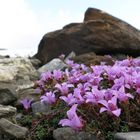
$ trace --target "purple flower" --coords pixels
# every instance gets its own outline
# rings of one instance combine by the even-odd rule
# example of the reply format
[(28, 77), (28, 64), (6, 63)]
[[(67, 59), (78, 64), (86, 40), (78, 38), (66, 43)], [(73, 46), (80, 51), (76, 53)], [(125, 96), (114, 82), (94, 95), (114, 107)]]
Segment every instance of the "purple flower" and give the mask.
[(132, 64), (133, 62), (133, 66), (140, 66), (140, 59), (133, 59)]
[(108, 101), (104, 100), (99, 100), (101, 101), (97, 102), (103, 105), (103, 107), (101, 107), (100, 112), (101, 113), (105, 111), (107, 111), (112, 114), (118, 117), (120, 116), (121, 111), (122, 110), (118, 108), (117, 105), (117, 99), (114, 95), (114, 97), (112, 97), (112, 99)]
[(93, 74), (88, 75), (90, 76), (90, 79), (87, 81), (94, 86), (99, 86), (100, 81), (103, 79), (103, 78), (99, 76), (96, 76)]
[(73, 68), (73, 71), (75, 68), (75, 70), (80, 68), (80, 64), (73, 63), (75, 62), (72, 60), (68, 60), (67, 59), (66, 64), (69, 64), (67, 65)]
[(70, 73), (68, 69), (69, 68), (66, 68), (64, 74), (65, 72), (65, 75), (67, 78), (70, 77)]
[(81, 75), (79, 76), (79, 80), (81, 80), (83, 82), (87, 82), (90, 78), (88, 73), (87, 73), (83, 75)]
[(59, 124), (63, 126), (68, 126), (76, 130), (79, 130), (83, 127), (82, 120), (77, 116), (76, 111), (78, 105), (76, 104), (75, 104), (69, 109), (71, 110), (67, 111), (67, 113), (68, 119), (64, 119), (60, 120)]
[(53, 75), (54, 79), (58, 80), (62, 79), (63, 74), (62, 71), (58, 70), (54, 70), (53, 73)]
[(86, 65), (82, 64), (80, 65), (83, 72), (88, 72), (89, 69)]
[(120, 86), (122, 87), (118, 90), (120, 91), (116, 91), (115, 95), (119, 100), (120, 101), (124, 102), (128, 101), (128, 98), (132, 98), (133, 99), (134, 98), (133, 95), (129, 94), (130, 93), (125, 93), (125, 89), (124, 86)]
[(94, 103), (92, 104), (96, 105), (99, 103), (97, 102), (104, 99), (104, 90), (98, 90), (97, 88), (93, 88), (92, 91), (93, 92), (86, 92), (85, 96), (84, 96), (86, 99), (86, 103)]
[(45, 103), (52, 104), (56, 102), (55, 94), (54, 93), (50, 91), (51, 92), (46, 92), (46, 94), (40, 97), (42, 103)]
[(103, 67), (101, 66), (91, 66), (91, 70), (92, 69), (94, 75), (96, 76), (100, 76), (101, 75), (103, 71)]
[(83, 95), (88, 91), (89, 91), (91, 86), (93, 86), (89, 83), (85, 83), (83, 84), (79, 83), (77, 86), (77, 88), (74, 88), (81, 93)]
[(55, 85), (55, 89), (56, 87), (59, 91), (60, 89), (61, 94), (64, 95), (68, 94), (69, 92), (69, 88), (74, 87), (74, 85), (73, 84), (69, 84), (64, 82), (65, 83), (59, 84), (58, 83)]
[(113, 93), (116, 91), (114, 90), (109, 89), (105, 90), (104, 94), (105, 92), (104, 97), (106, 101), (107, 99), (107, 101), (112, 99), (113, 95)]
[(137, 88), (136, 92), (140, 95), (140, 88)]
[(44, 81), (40, 79), (40, 80), (37, 81), (37, 83), (39, 86), (40, 87), (44, 87)]
[(26, 98), (20, 101), (20, 102), (23, 106), (25, 110), (28, 110), (30, 108), (31, 104), (31, 101), (32, 103), (33, 99), (28, 99)]
[[(134, 89), (140, 88), (139, 80), (137, 79), (140, 79), (140, 78), (137, 78), (137, 76), (135, 76), (133, 82), (133, 88), (136, 88)], [(137, 74), (138, 76), (138, 73)], [(139, 74), (140, 74), (140, 73), (139, 72)]]
[(108, 77), (109, 80), (113, 80), (118, 76), (120, 75), (121, 70), (119, 66), (115, 66), (111, 67), (107, 67), (106, 70)]
[(140, 88), (140, 76), (136, 77), (136, 87), (139, 88)]
[(139, 74), (137, 73), (135, 73), (135, 80), (133, 80), (133, 81), (135, 85), (134, 87), (135, 87), (137, 93), (140, 95), (140, 76), (136, 76)]
[(52, 73), (48, 71), (49, 72), (45, 72), (41, 74), (41, 80), (46, 81), (52, 79)]
[(133, 80), (132, 73), (129, 74), (125, 73), (124, 74), (125, 87), (129, 89), (133, 86)]
[(77, 103), (80, 104), (84, 102), (84, 99), (81, 95), (82, 92), (81, 91), (79, 88), (75, 88), (74, 91), (74, 96), (77, 100)]
[(127, 67), (131, 66), (132, 62), (132, 59), (126, 59), (121, 61), (118, 63), (122, 66), (127, 66)]
[[(67, 112), (67, 118), (63, 119), (58, 123), (64, 126), (68, 126), (74, 129), (78, 130), (82, 128), (83, 126), (81, 118), (77, 115), (76, 110), (78, 111), (77, 106), (84, 111), (89, 111), (91, 110), (84, 110), (86, 105), (89, 106), (90, 103), (93, 107), (97, 107), (97, 110), (100, 109), (99, 113), (105, 112), (114, 117), (119, 117), (121, 113), (121, 109), (122, 105), (120, 104), (129, 103), (129, 99), (133, 100), (136, 92), (140, 95), (140, 60), (125, 59), (127, 60), (121, 61), (116, 61), (113, 66), (108, 66), (103, 64), (101, 65), (97, 65), (88, 67), (83, 64), (77, 64), (70, 60), (67, 61), (68, 67), (63, 71), (59, 70), (55, 70), (52, 72), (47, 72), (42, 74), (40, 79), (37, 85), (39, 90), (41, 90), (41, 93), (45, 91), (50, 91), (45, 93), (45, 95), (41, 96), (41, 102), (50, 104), (57, 105), (63, 101), (67, 107), (72, 107)], [(88, 117), (86, 113), (84, 118)], [(127, 93), (127, 91), (130, 92), (131, 93)], [(125, 114), (125, 109), (123, 115)]]
[(74, 98), (73, 94), (68, 94), (66, 98), (66, 96), (60, 96), (59, 98), (63, 100), (70, 106), (76, 103), (77, 101), (75, 97)]
[(125, 85), (125, 81), (124, 77), (120, 77), (119, 79), (115, 79), (114, 82), (114, 86), (113, 84), (112, 89), (117, 90), (123, 85), (124, 86)]

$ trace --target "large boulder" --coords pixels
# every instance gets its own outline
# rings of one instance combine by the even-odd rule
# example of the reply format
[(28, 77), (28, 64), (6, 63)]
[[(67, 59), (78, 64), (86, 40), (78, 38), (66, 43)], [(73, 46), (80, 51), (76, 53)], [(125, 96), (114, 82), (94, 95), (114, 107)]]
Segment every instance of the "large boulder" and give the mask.
[(0, 83), (0, 104), (7, 105), (11, 104), (15, 101), (17, 100), (17, 96), (16, 91), (15, 91), (13, 86), (12, 85)]
[(45, 113), (45, 114), (50, 112), (51, 110), (51, 109), (50, 105), (48, 105), (44, 104), (39, 101), (38, 102), (32, 103), (31, 107), (32, 107), (33, 114), (36, 115), (38, 113)]
[(13, 84), (15, 86), (16, 90), (23, 88), (25, 88), (25, 86), (29, 86), (29, 85), (33, 84), (32, 81), (33, 80), (37, 80), (38, 78), (38, 74), (36, 70), (33, 66), (30, 60), (26, 58), (3, 58), (5, 59), (0, 59), (0, 83)]
[(29, 59), (25, 58), (3, 58), (5, 59), (0, 59), (0, 81), (4, 81), (2, 82), (8, 81), (17, 80), (21, 78), (25, 78), (26, 76), (30, 76), (30, 74), (32, 74), (36, 72), (35, 68), (34, 68)]
[(86, 11), (84, 21), (83, 23), (73, 23), (65, 26), (63, 29), (48, 33), (47, 34), (43, 36), (42, 40), (40, 42), (37, 54), (34, 57), (38, 59), (44, 64), (52, 59), (57, 57), (62, 54), (68, 55), (70, 52), (74, 51), (77, 55), (90, 52), (95, 52), (95, 53), (100, 55), (111, 54), (125, 54), (133, 56), (139, 56), (140, 54), (140, 34), (139, 30), (138, 30), (127, 23), (102, 11), (97, 9), (91, 8), (90, 8)]
[(0, 105), (0, 118), (4, 118), (2, 117), (7, 118), (14, 116), (16, 113), (17, 109), (14, 107), (10, 106), (6, 106)]
[[(21, 99), (26, 98), (30, 98), (36, 101), (36, 100), (40, 99), (33, 88), (34, 86), (34, 81), (35, 81), (39, 78), (39, 74), (32, 64), (30, 60), (30, 59), (18, 57), (16, 58), (6, 58), (0, 59), (0, 104), (7, 105), (14, 105), (12, 104), (18, 105)], [(18, 102), (15, 102), (16, 101)]]
[(63, 62), (63, 61), (58, 58), (56, 58), (52, 60), (38, 69), (39, 74), (40, 74), (47, 71), (59, 70), (60, 69), (61, 70), (65, 68), (66, 67), (68, 66)]
[(7, 140), (9, 137), (11, 140), (14, 139), (25, 139), (26, 138), (28, 133), (28, 129), (24, 127), (18, 126), (20, 125), (15, 124), (4, 118), (1, 118), (0, 121), (0, 132), (3, 136), (4, 135), (8, 136)]

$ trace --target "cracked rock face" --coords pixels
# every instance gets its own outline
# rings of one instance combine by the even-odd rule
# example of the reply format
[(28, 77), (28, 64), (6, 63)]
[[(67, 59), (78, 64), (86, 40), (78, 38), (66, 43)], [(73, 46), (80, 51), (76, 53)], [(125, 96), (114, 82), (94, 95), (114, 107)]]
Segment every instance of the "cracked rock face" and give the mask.
[(57, 58), (56, 58), (52, 60), (38, 69), (38, 71), (40, 74), (46, 71), (50, 71), (62, 69), (68, 66), (61, 60)]
[(3, 58), (5, 59), (0, 59), (0, 81), (9, 81), (7, 80), (11, 81), (16, 79), (16, 78), (21, 76), (24, 75), (24, 76), (29, 74), (35, 72), (35, 68), (32, 65), (29, 59), (23, 58)]
[(15, 91), (13, 86), (11, 85), (0, 83), (0, 104), (7, 105), (8, 105), (12, 103), (17, 100), (17, 96), (16, 91)]
[(7, 118), (12, 116), (15, 115), (15, 114), (17, 110), (15, 107), (10, 106), (6, 106), (0, 105), (0, 118), (6, 117)]
[(15, 124), (14, 124), (8, 120), (3, 118), (1, 118), (0, 121), (0, 130), (1, 134), (8, 136), (6, 137), (21, 139), (26, 138), (28, 131), (28, 129), (24, 127), (19, 126)]

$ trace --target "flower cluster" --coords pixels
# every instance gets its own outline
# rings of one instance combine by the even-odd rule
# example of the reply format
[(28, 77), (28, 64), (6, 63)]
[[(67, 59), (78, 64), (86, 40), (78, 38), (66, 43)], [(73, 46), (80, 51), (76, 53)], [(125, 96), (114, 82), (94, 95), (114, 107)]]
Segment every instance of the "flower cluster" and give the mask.
[[(63, 126), (68, 126), (74, 129), (79, 130), (83, 128), (88, 119), (86, 118), (90, 117), (93, 111), (97, 116), (106, 114), (114, 118), (119, 118), (123, 112), (126, 104), (128, 106), (130, 102), (135, 100), (138, 104), (139, 103), (137, 99), (140, 99), (140, 59), (135, 59), (129, 58), (122, 61), (116, 61), (113, 66), (108, 66), (103, 63), (101, 65), (97, 65), (87, 66), (83, 64), (77, 64), (70, 60), (67, 61), (68, 68), (64, 71), (56, 70), (49, 72), (42, 73), (41, 77), (39, 81), (37, 81), (38, 89), (42, 92), (41, 101), (43, 103), (50, 104), (54, 106), (58, 104), (58, 102), (64, 102), (70, 109), (66, 112), (68, 118), (60, 120), (59, 124)], [(94, 118), (95, 116), (92, 116)]]
[(33, 100), (34, 99), (29, 99), (25, 98), (20, 101), (20, 102), (23, 106), (26, 111), (28, 111), (30, 107)]

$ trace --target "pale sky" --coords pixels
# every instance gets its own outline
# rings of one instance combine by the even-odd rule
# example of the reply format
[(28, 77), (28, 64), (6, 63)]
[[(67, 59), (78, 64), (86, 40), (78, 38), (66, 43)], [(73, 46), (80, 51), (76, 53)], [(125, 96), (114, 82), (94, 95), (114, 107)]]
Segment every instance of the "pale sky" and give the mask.
[(0, 48), (9, 49), (6, 51), (1, 51), (0, 49), (0, 54), (18, 55), (26, 56), (35, 54), (37, 51), (38, 45), (41, 39), (45, 33), (59, 29), (61, 29), (65, 25), (74, 22), (83, 22), (84, 13), (88, 7), (93, 7), (98, 8), (107, 12), (119, 18), (124, 20), (140, 30), (140, 0), (0, 0)]

